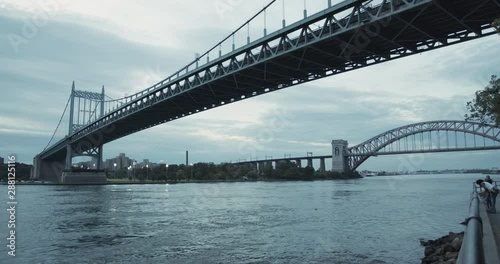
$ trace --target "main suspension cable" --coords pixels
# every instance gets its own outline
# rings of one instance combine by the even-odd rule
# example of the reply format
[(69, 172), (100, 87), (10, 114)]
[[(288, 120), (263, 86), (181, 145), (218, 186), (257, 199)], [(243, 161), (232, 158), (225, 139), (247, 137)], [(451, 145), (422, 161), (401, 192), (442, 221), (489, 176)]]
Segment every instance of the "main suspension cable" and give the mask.
[(47, 145), (44, 149), (45, 150), (46, 150), (48, 146), (49, 146), (53, 139), (61, 123), (68, 106), (71, 99), (71, 94), (68, 99), (67, 103), (63, 112), (63, 114), (62, 114), (58, 124), (52, 136)]

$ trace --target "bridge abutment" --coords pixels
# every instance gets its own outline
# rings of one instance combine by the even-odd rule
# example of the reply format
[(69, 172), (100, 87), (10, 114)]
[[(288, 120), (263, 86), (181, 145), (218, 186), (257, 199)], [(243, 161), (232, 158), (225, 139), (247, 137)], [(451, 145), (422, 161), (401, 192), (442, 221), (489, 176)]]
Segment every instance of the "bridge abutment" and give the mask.
[(335, 172), (344, 172), (349, 169), (348, 166), (347, 153), (348, 145), (348, 141), (344, 140), (332, 140), (332, 171)]
[(60, 181), (60, 177), (65, 167), (65, 160), (47, 160), (41, 159), (41, 157), (37, 155), (34, 159), (33, 163), (33, 167), (30, 179), (34, 180), (38, 180), (58, 182)]

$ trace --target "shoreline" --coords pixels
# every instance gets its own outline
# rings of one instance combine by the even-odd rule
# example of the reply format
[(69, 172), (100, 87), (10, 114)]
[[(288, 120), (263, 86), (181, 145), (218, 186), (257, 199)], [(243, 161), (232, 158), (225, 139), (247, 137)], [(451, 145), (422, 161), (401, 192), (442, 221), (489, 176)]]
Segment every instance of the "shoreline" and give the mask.
[[(295, 182), (300, 181), (300, 182), (323, 181), (351, 180), (359, 179), (363, 178), (339, 178), (337, 179), (322, 179), (300, 180), (295, 180), (273, 179), (269, 179), (247, 180), (242, 179), (236, 180), (205, 180), (183, 181), (143, 181), (145, 182), (137, 181), (122, 180), (112, 181), (107, 181), (106, 183), (98, 184), (65, 184), (63, 183), (38, 181), (36, 182), (27, 181), (21, 182), (16, 182), (16, 185), (58, 185), (62, 186), (77, 185), (143, 185), (174, 184), (199, 183), (216, 183), (251, 182)], [(7, 182), (0, 182), (0, 185), (8, 185)]]

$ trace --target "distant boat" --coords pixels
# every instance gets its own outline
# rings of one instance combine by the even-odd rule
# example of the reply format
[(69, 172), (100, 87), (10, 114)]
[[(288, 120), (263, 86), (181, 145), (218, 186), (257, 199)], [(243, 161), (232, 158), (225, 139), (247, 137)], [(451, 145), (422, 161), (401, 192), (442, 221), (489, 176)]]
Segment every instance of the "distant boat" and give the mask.
[(370, 177), (377, 176), (377, 173), (371, 172), (367, 172), (369, 173), (361, 173), (361, 176), (366, 177)]

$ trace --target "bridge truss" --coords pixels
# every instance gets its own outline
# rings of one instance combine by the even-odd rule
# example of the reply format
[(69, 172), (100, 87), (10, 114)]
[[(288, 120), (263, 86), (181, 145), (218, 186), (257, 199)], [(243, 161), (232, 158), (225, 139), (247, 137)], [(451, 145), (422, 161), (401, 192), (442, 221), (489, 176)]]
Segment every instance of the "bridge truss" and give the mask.
[(473, 122), (461, 121), (433, 121), (429, 122), (423, 122), (399, 127), (380, 134), (358, 145), (348, 148), (347, 155), (350, 169), (354, 170), (358, 167), (371, 156), (420, 153), (445, 152), (500, 149), (500, 127)]

